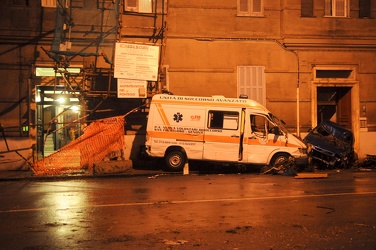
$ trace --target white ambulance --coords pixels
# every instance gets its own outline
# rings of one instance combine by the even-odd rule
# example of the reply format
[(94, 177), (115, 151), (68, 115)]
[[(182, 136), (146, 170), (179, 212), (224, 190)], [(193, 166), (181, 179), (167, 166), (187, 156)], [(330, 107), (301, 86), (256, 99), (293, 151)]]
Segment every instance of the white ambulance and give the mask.
[(146, 153), (152, 157), (164, 157), (167, 170), (172, 171), (182, 171), (188, 160), (202, 160), (242, 164), (273, 165), (292, 156), (297, 165), (304, 164), (308, 161), (307, 148), (303, 141), (289, 132), (281, 121), (260, 104), (252, 100), (244, 98), (226, 98), (222, 96), (205, 97), (191, 96), (181, 96), (162, 94), (154, 95), (150, 104), (146, 133)]

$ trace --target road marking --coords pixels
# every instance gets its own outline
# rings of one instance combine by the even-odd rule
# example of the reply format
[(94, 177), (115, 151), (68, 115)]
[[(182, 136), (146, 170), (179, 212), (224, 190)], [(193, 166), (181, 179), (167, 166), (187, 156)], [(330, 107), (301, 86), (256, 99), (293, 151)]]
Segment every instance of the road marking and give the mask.
[(344, 196), (367, 195), (376, 195), (376, 192), (358, 192), (354, 193), (345, 193), (323, 194), (298, 195), (282, 196), (258, 197), (227, 198), (208, 199), (190, 200), (181, 200), (149, 202), (140, 202), (120, 203), (92, 205), (86, 206), (71, 207), (67, 207), (61, 208), (52, 206), (50, 207), (32, 208), (18, 209), (2, 210), (1, 213), (12, 213), (29, 212), (33, 212), (51, 210), (61, 210), (80, 209), (91, 208), (114, 207), (141, 206), (159, 205), (170, 204), (178, 204), (201, 203), (228, 202), (234, 202), (258, 200), (288, 199), (306, 198), (319, 197), (327, 197)]

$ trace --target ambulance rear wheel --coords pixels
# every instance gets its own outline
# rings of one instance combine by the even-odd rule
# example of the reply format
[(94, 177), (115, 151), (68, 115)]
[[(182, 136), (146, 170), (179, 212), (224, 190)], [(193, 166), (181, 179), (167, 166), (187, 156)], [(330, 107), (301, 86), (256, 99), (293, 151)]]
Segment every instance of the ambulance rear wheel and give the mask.
[(175, 172), (182, 171), (186, 162), (186, 157), (185, 153), (179, 150), (175, 150), (167, 153), (165, 156), (166, 170)]

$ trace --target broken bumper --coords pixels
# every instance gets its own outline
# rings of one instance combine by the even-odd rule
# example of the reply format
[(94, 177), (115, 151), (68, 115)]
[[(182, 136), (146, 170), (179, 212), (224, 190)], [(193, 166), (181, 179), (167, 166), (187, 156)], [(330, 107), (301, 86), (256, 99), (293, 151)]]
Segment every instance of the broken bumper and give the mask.
[(295, 165), (298, 167), (303, 167), (308, 165), (309, 161), (309, 157), (307, 156), (301, 156), (303, 157), (295, 158)]

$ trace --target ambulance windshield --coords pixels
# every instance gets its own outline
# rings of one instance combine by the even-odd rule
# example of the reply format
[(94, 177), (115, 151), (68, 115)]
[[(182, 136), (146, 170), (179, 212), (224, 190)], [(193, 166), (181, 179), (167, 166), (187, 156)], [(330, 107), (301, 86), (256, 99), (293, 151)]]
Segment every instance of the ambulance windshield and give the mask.
[(275, 116), (271, 113), (269, 113), (269, 115), (271, 119), (280, 129), (281, 130), (286, 134), (290, 133), (289, 132), (285, 125), (285, 122), (281, 120), (277, 117)]

